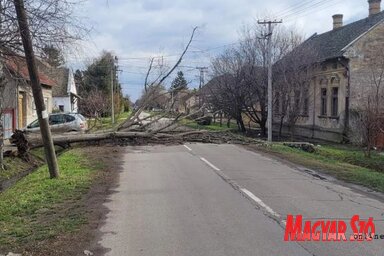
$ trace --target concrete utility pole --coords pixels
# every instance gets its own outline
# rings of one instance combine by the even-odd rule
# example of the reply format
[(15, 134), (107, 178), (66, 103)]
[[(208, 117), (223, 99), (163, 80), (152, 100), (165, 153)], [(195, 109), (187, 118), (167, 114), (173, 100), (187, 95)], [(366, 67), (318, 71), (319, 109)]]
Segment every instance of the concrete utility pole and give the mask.
[(267, 122), (268, 138), (268, 142), (272, 142), (272, 126), (273, 114), (272, 110), (273, 106), (273, 102), (272, 81), (272, 24), (282, 23), (282, 21), (278, 21), (274, 20), (276, 21), (258, 21), (258, 24), (261, 24), (268, 25), (268, 33), (262, 37), (267, 40), (267, 55), (268, 77), (268, 113)]
[(113, 73), (114, 63), (112, 60), (111, 71), (111, 105), (112, 103), (111, 110), (111, 121), (113, 125), (115, 123), (114, 112), (114, 80)]
[(205, 71), (208, 70), (208, 67), (196, 67), (196, 69), (200, 71), (200, 76), (199, 91), (199, 109), (201, 106), (201, 99), (200, 95), (201, 91), (200, 91), (203, 85), (204, 85), (204, 81)]
[(206, 70), (208, 70), (208, 67), (196, 67), (196, 70), (197, 68), (200, 72), (200, 80), (199, 89), (201, 89), (204, 84), (204, 75)]
[(53, 142), (52, 139), (48, 121), (48, 113), (45, 105), (39, 77), (37, 69), (36, 61), (34, 55), (30, 32), (28, 24), (23, 0), (14, 0), (14, 4), (17, 16), (21, 37), (23, 45), (30, 78), (33, 95), (34, 99), (39, 122), (41, 133), (44, 146), (46, 159), (51, 179), (52, 178), (57, 178), (59, 175), (59, 170)]

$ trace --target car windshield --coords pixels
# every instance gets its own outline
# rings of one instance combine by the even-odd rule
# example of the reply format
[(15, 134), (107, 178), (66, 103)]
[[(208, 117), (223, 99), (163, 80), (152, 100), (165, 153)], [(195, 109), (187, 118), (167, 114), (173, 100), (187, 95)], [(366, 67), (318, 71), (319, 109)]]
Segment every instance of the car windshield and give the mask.
[(82, 121), (86, 121), (86, 120), (84, 116), (80, 114), (77, 114), (77, 115)]
[(28, 128), (35, 128), (39, 127), (39, 122), (37, 118), (36, 120), (32, 122), (32, 123), (28, 125)]

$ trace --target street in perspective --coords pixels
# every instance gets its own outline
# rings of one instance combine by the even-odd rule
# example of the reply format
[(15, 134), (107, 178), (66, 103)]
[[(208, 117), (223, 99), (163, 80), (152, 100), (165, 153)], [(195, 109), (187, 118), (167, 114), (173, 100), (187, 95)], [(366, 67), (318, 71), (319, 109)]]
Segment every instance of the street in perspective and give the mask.
[(34, 0), (0, 0), (0, 256), (170, 256), (361, 255), (384, 256), (384, 78), (384, 14), (380, 0), (252, 1), (248, 0), (204, 1), (136, 1), (108, 0), (88, 1)]

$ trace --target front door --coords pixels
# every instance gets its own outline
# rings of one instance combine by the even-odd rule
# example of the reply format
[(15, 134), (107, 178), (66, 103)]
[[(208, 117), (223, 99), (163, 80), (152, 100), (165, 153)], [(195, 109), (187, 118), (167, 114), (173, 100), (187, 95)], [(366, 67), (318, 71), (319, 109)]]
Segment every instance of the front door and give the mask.
[(22, 94), (19, 94), (18, 101), (18, 129), (21, 129), (25, 127), (24, 120), (24, 106), (23, 101), (24, 103), (24, 98)]

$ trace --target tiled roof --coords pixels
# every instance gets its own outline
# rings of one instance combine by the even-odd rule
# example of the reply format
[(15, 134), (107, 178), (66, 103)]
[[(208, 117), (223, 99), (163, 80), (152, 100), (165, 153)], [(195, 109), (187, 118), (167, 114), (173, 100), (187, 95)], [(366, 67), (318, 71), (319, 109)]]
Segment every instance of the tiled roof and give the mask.
[[(27, 66), (26, 61), (23, 57), (17, 56), (8, 56), (5, 62), (8, 69), (18, 75), (22, 78), (28, 81), (30, 81), (29, 72)], [(56, 86), (57, 84), (56, 82), (47, 75), (40, 71), (38, 73), (40, 81), (41, 84), (49, 86)]]
[(342, 49), (359, 37), (361, 35), (369, 30), (377, 24), (384, 20), (384, 11), (381, 12), (370, 17), (365, 18), (330, 31), (319, 35), (316, 34), (311, 37), (305, 41), (302, 45), (305, 46), (309, 46), (317, 51), (319, 61), (322, 61), (343, 56)]

